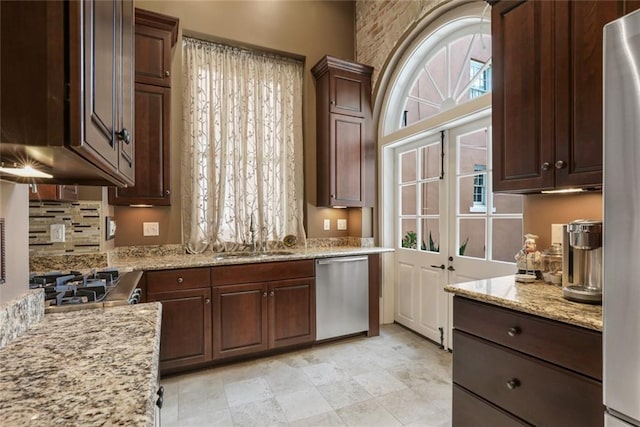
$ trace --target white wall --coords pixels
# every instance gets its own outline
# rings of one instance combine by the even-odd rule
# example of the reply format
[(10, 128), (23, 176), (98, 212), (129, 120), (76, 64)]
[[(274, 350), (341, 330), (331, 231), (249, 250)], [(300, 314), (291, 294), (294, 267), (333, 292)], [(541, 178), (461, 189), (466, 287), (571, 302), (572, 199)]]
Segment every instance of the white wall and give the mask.
[(5, 303), (24, 293), (28, 290), (29, 259), (28, 246), (29, 217), (28, 206), (28, 184), (16, 184), (5, 182), (0, 182), (0, 218), (5, 218), (6, 279), (6, 283), (0, 286), (0, 305)]

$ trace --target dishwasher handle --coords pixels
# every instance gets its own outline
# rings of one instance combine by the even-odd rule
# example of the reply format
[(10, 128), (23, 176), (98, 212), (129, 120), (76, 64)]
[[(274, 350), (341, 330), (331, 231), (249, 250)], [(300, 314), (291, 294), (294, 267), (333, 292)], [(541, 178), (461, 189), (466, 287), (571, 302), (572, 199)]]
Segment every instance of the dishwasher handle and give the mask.
[(323, 265), (339, 263), (356, 262), (367, 261), (369, 257), (365, 256), (361, 256), (363, 257), (340, 257), (327, 259), (323, 259), (317, 260), (317, 264), (319, 265)]

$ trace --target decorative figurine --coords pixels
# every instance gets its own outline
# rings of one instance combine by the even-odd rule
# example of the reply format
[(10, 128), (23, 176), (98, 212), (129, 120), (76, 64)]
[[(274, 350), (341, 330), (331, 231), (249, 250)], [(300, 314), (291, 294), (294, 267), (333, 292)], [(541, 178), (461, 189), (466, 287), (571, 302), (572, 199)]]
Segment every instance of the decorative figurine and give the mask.
[(524, 234), (525, 240), (522, 248), (515, 256), (516, 263), (519, 274), (531, 274), (535, 275), (537, 279), (542, 279), (542, 274), (541, 270), (542, 266), (542, 257), (540, 252), (536, 250), (536, 240), (539, 236), (532, 234)]

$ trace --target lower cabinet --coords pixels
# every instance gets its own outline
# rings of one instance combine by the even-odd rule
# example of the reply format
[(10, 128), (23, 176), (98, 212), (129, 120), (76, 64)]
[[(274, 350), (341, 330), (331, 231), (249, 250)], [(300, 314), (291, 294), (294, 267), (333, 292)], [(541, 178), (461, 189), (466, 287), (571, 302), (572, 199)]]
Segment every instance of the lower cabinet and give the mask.
[[(554, 425), (583, 427), (603, 425), (603, 415), (601, 373), (601, 333), (470, 300), (456, 296), (454, 300), (453, 407), (453, 423), (454, 427), (471, 426)], [(469, 417), (469, 411), (473, 411), (473, 417)]]
[(276, 263), (253, 264), (251, 269), (243, 266), (213, 267), (214, 356), (214, 360), (254, 354), (271, 349), (315, 342), (315, 290), (314, 265), (312, 260)]
[(165, 372), (170, 370), (198, 365), (211, 361), (212, 357), (212, 316), (210, 268), (193, 268), (146, 272), (147, 299), (148, 302), (157, 301), (162, 303), (162, 315), (160, 357), (160, 369)]

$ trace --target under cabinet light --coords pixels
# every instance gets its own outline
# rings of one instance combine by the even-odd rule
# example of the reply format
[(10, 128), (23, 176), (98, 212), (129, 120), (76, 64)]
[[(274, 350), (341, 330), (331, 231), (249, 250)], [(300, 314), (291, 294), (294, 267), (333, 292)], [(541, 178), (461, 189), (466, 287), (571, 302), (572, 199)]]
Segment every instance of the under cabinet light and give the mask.
[(153, 207), (153, 205), (147, 204), (130, 204), (129, 207), (132, 208), (149, 208)]
[(10, 167), (5, 166), (3, 162), (0, 168), (0, 173), (5, 173), (10, 174), (16, 176), (27, 178), (53, 178), (53, 175), (33, 168), (31, 165), (27, 165), (20, 167), (16, 164)]
[(556, 194), (571, 193), (576, 193), (583, 192), (587, 191), (581, 188), (571, 188), (567, 189), (551, 190), (541, 191), (542, 194)]

